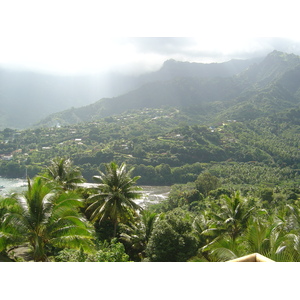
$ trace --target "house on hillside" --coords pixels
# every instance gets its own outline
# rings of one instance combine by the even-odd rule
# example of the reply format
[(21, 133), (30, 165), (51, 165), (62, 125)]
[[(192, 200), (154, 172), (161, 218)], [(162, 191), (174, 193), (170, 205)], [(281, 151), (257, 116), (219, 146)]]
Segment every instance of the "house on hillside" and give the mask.
[(13, 155), (12, 154), (10, 155), (2, 155), (1, 158), (2, 160), (9, 161), (13, 159)]

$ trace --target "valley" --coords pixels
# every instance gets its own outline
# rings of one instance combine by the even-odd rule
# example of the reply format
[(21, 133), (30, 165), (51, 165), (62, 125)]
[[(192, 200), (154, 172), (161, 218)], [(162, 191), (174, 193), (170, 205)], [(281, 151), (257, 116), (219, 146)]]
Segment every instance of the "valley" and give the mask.
[[(21, 177), (27, 172), (32, 178), (55, 156), (68, 156), (81, 168), (86, 180), (91, 181), (99, 168), (110, 161), (123, 162), (135, 167), (135, 174), (141, 176), (140, 183), (146, 185), (169, 185), (177, 183), (184, 183), (195, 180), (201, 171), (212, 168), (218, 163), (227, 165), (234, 164), (258, 164), (270, 169), (281, 167), (288, 168), (293, 180), (297, 180), (299, 164), (298, 137), (299, 127), (298, 123), (300, 84), (296, 80), (290, 89), (285, 78), (300, 67), (298, 56), (284, 54), (275, 51), (270, 54), (259, 64), (255, 64), (250, 68), (238, 75), (206, 79), (185, 77), (159, 83), (148, 84), (123, 96), (101, 101), (86, 107), (71, 110), (47, 118), (36, 127), (24, 130), (6, 129), (0, 132), (1, 175), (8, 177)], [(139, 101), (140, 108), (134, 108)]]
[[(0, 231), (19, 233), (0, 237), (0, 260), (21, 261), (189, 261), (225, 261), (256, 252), (276, 261), (300, 261), (299, 235), (300, 231), (300, 138), (300, 56), (274, 51), (237, 72), (205, 77), (188, 64), (166, 63), (157, 75), (168, 69), (185, 75), (146, 82), (123, 94), (110, 98), (104, 98), (88, 105), (61, 111), (40, 119), (38, 123), (25, 129), (7, 127), (0, 131), (0, 177), (9, 181), (29, 176), (31, 184), (19, 196), (34, 205), (25, 205), (17, 196), (0, 197)], [(36, 251), (36, 244), (31, 244), (31, 257), (14, 256), (10, 249), (10, 245), (22, 245), (29, 242), (32, 232), (26, 217), (30, 213), (35, 226), (36, 206), (42, 211), (53, 209), (53, 214), (43, 213), (49, 232), (36, 230), (38, 237), (44, 238), (45, 244), (39, 244), (42, 254)], [(69, 213), (67, 220), (76, 222), (76, 236), (81, 242), (77, 243), (72, 230), (68, 243), (56, 243), (57, 239), (49, 239), (47, 235), (56, 235), (53, 225), (57, 215), (62, 214), (59, 220)], [(15, 212), (30, 210), (19, 215), (15, 224)], [(53, 196), (56, 204), (50, 205), (48, 199)], [(22, 238), (22, 229), (27, 234), (28, 240)], [(179, 69), (188, 67), (188, 74)], [(87, 182), (95, 185), (87, 189)], [(145, 191), (139, 195), (139, 186)], [(24, 221), (26, 228), (19, 226)]]

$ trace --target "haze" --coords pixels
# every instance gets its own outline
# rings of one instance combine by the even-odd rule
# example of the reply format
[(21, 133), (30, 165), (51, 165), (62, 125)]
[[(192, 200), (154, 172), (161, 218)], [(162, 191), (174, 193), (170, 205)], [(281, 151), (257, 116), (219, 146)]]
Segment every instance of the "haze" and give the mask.
[(140, 83), (139, 75), (159, 70), (165, 61), (171, 59), (182, 61), (206, 63), (223, 62), (233, 59), (244, 59), (262, 57), (275, 50), (291, 53), (300, 54), (300, 39), (298, 35), (297, 13), (299, 7), (287, 0), (282, 6), (270, 1), (241, 1), (231, 0), (225, 1), (213, 0), (205, 2), (186, 0), (183, 5), (175, 1), (151, 1), (151, 5), (146, 2), (133, 0), (123, 1), (113, 0), (104, 2), (92, 0), (79, 1), (59, 0), (46, 1), (24, 0), (0, 1), (0, 129), (7, 127), (22, 128), (31, 126), (36, 122), (52, 113), (93, 103), (104, 97), (116, 97), (138, 87)]
[[(185, 8), (173, 2), (159, 5), (155, 1), (149, 6), (136, 1), (128, 1), (126, 5), (120, 1), (110, 1), (104, 5), (101, 1), (22, 1), (11, 0), (1, 4), (0, 17), (1, 38), (0, 57), (0, 67), (28, 70), (63, 75), (102, 73), (113, 71), (123, 73), (138, 74), (159, 69), (164, 61), (171, 58), (181, 61), (204, 62), (217, 62), (261, 56), (265, 55), (275, 49), (300, 54), (299, 38), (293, 38), (292, 27), (287, 28), (293, 18), (293, 8), (286, 1), (284, 6), (262, 4), (248, 1), (243, 1), (243, 6), (237, 1), (227, 1), (226, 5), (219, 1), (211, 1), (207, 4), (198, 5), (197, 10), (193, 1), (185, 1)], [(149, 34), (159, 37), (126, 38), (132, 34), (142, 36)], [(174, 33), (192, 36), (188, 38), (172, 37)], [(286, 9), (290, 12), (287, 20), (282, 18)], [(269, 32), (273, 37), (264, 38)], [(273, 31), (266, 30), (275, 28), (276, 38)], [(281, 29), (288, 28), (287, 32)], [(277, 14), (281, 14), (279, 19)]]

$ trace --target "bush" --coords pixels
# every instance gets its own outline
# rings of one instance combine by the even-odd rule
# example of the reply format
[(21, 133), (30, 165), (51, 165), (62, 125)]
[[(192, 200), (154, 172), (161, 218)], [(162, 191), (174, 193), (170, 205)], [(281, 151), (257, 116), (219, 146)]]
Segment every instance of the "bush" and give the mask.
[(216, 176), (212, 175), (208, 172), (204, 172), (199, 175), (195, 182), (197, 190), (201, 193), (206, 197), (210, 191), (217, 189), (219, 186), (219, 180)]
[(184, 262), (186, 261), (197, 253), (198, 243), (193, 233), (192, 224), (192, 219), (188, 212), (187, 212), (179, 208), (169, 212), (162, 218), (157, 221), (154, 228), (146, 249), (146, 255), (151, 262)]
[(123, 244), (117, 241), (117, 239), (113, 239), (110, 243), (106, 242), (100, 243), (98, 246), (98, 250), (93, 254), (87, 254), (81, 250), (67, 249), (60, 251), (58, 255), (53, 258), (57, 262), (129, 262), (129, 256), (125, 252), (125, 248)]

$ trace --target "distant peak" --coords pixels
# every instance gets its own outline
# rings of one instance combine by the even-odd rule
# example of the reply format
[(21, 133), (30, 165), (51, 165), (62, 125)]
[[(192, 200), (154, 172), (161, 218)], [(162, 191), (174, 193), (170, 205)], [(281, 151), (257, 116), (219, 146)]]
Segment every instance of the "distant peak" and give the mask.
[(267, 58), (278, 58), (282, 60), (286, 60), (284, 61), (291, 59), (295, 59), (295, 58), (299, 59), (300, 58), (299, 56), (292, 53), (286, 53), (281, 51), (275, 50), (273, 51), (267, 55)]
[(167, 59), (163, 64), (161, 68), (161, 70), (165, 70), (169, 71), (172, 70), (172, 71), (182, 68), (184, 66), (192, 64), (190, 62), (186, 62), (178, 61), (174, 59)]
[(167, 60), (163, 63), (163, 66), (167, 66), (176, 64), (177, 63), (179, 62), (174, 59), (169, 59)]
[(268, 55), (271, 56), (281, 56), (285, 54), (284, 52), (276, 50), (274, 50)]
[(177, 61), (176, 60), (171, 58), (171, 59), (166, 60), (165, 63), (176, 63)]

